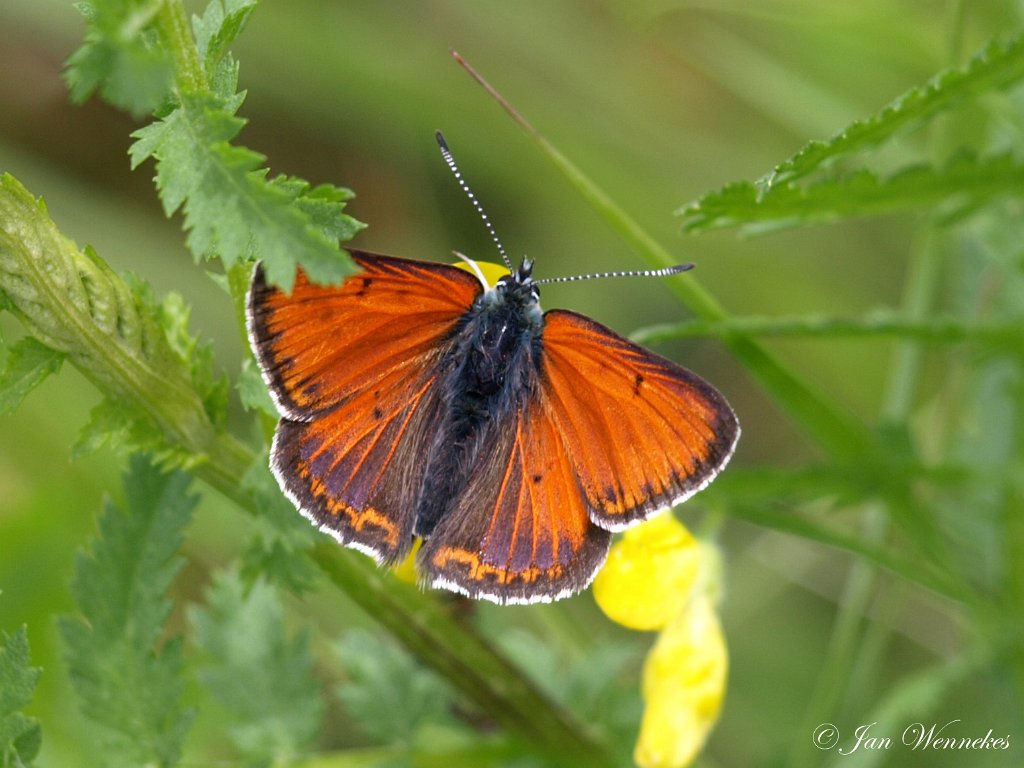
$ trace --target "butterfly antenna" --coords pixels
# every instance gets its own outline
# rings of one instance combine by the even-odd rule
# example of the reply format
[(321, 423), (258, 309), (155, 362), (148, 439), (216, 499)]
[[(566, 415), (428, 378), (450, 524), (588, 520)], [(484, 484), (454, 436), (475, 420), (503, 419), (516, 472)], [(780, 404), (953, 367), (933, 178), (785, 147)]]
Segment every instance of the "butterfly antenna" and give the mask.
[(532, 282), (536, 284), (561, 283), (592, 279), (623, 277), (665, 277), (681, 273), (693, 269), (695, 265), (691, 263), (687, 263), (655, 270), (639, 270), (617, 271), (571, 276), (537, 279)]
[(514, 272), (510, 259), (484, 209), (464, 179), (444, 138), (440, 131), (436, 131), (436, 139), (443, 157), (445, 161), (461, 188), (467, 196), (481, 218), (504, 262), (510, 272)]

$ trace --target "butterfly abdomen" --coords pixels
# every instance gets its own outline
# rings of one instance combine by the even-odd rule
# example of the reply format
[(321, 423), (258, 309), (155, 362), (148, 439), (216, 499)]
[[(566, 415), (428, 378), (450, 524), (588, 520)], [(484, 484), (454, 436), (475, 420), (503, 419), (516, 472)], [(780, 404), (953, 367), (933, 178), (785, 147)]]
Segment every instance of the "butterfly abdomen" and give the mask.
[(480, 300), (467, 315), (457, 334), (457, 341), (442, 365), (444, 370), (445, 415), (433, 439), (421, 492), (418, 499), (415, 530), (417, 535), (427, 538), (455, 499), (467, 485), (482, 456), (485, 446), (495, 450), (494, 432), (528, 400), (536, 384), (541, 347), (540, 326), (520, 302)]

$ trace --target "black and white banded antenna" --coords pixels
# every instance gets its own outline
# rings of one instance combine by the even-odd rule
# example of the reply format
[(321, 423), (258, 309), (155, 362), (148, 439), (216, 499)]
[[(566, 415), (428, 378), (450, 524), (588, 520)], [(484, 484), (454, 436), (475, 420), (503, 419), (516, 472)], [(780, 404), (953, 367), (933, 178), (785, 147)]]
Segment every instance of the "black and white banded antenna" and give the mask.
[(562, 283), (593, 279), (628, 277), (667, 277), (691, 270), (696, 266), (692, 263), (686, 263), (658, 269), (651, 269), (615, 271), (569, 276), (543, 278), (532, 280), (536, 284)]
[[(510, 273), (515, 273), (510, 259), (494, 228), (481, 204), (464, 179), (441, 132), (436, 130), (435, 135), (443, 158), (459, 184), (481, 218)], [(533, 284), (545, 284), (571, 282), (594, 279), (625, 277), (667, 277), (693, 269), (695, 265), (690, 263), (655, 269), (613, 271), (580, 275), (533, 279)], [(474, 262), (461, 254), (455, 254), (472, 265), (482, 282), (486, 283)]]
[(495, 245), (510, 273), (514, 272), (510, 259), (493, 226), (481, 204), (464, 179), (444, 138), (440, 131), (436, 131), (435, 134), (442, 156), (461, 188), (468, 198), (481, 218)]

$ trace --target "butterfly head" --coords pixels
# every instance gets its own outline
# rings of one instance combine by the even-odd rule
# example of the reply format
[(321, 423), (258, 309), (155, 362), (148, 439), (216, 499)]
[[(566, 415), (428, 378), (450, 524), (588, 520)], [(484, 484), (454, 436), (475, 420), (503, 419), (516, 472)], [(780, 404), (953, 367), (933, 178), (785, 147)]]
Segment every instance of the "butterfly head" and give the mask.
[(539, 303), (540, 289), (536, 281), (532, 278), (533, 261), (525, 257), (517, 270), (510, 272), (499, 279), (492, 288), (486, 291), (483, 297), (483, 302), (487, 305), (508, 305), (520, 311), (533, 323), (539, 323), (542, 316), (542, 311)]

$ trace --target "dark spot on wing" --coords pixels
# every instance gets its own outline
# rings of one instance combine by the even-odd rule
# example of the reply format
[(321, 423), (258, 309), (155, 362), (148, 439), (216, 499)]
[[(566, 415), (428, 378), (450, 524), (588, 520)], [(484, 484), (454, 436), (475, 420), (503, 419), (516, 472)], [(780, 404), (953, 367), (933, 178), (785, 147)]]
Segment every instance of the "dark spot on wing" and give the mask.
[(358, 291), (357, 290), (357, 295), (361, 295), (365, 294), (373, 283), (373, 278), (367, 277), (362, 277), (360, 287)]

